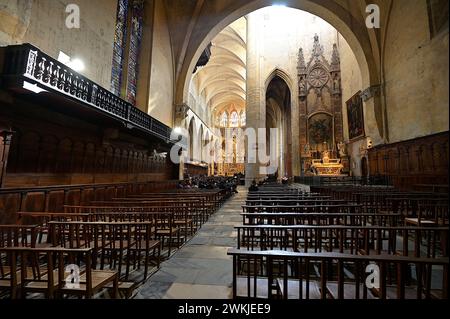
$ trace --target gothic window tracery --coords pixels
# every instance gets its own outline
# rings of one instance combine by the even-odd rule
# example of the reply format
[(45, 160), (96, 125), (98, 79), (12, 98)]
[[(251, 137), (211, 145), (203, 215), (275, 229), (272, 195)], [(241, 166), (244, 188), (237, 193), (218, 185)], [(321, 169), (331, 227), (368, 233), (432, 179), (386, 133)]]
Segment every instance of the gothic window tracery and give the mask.
[(240, 124), (242, 127), (246, 126), (246, 113), (245, 111), (241, 111), (240, 116)]
[(228, 116), (227, 112), (223, 112), (220, 118), (220, 126), (223, 127), (227, 127), (228, 125)]
[(238, 127), (239, 125), (239, 116), (237, 112), (235, 111), (234, 110), (231, 114), (230, 119), (230, 127)]

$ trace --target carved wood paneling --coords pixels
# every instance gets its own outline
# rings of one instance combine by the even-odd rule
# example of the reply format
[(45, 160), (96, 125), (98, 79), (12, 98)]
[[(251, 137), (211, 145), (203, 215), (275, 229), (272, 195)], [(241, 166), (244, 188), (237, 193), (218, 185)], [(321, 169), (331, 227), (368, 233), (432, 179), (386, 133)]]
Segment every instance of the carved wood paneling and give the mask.
[(396, 186), (405, 189), (413, 189), (415, 184), (448, 184), (448, 132), (428, 136), (391, 144), (378, 146), (369, 150), (369, 167), (371, 175), (382, 175), (391, 176), (392, 180)]
[[(17, 99), (14, 103), (14, 112), (9, 112), (11, 106), (0, 101), (0, 117), (8, 121), (11, 125), (12, 135), (5, 172), (2, 176), (3, 187), (13, 187), (51, 185), (63, 185), (97, 183), (111, 183), (156, 180), (169, 180), (178, 175), (178, 168), (167, 158), (154, 156), (153, 152), (154, 148), (159, 152), (167, 150), (168, 146), (160, 146), (156, 139), (143, 139), (141, 135), (118, 128), (112, 129), (102, 122), (93, 124), (89, 122), (41, 108), (38, 103)], [(110, 134), (113, 130), (117, 134)]]

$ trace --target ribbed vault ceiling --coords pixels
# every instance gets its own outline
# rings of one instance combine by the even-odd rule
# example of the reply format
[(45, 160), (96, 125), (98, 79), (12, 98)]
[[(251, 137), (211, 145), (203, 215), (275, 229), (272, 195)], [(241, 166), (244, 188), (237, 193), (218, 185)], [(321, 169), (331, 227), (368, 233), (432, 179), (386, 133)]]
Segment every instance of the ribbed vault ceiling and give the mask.
[(191, 81), (195, 81), (197, 85), (198, 93), (204, 97), (206, 102), (211, 108), (211, 112), (215, 115), (222, 112), (222, 110), (232, 107), (239, 111), (245, 108), (246, 90), (246, 22), (245, 18), (241, 18), (228, 26), (223, 30), (212, 40), (211, 57), (208, 63), (194, 74)]

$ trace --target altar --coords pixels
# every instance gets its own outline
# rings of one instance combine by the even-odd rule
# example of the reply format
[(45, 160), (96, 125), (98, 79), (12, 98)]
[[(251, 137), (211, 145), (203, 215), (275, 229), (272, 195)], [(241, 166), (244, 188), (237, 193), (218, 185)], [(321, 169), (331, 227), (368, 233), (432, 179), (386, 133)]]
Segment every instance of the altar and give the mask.
[(314, 175), (323, 176), (338, 176), (342, 175), (342, 170), (344, 169), (344, 165), (342, 164), (340, 159), (329, 159), (329, 154), (326, 150), (323, 154), (322, 159), (313, 159), (312, 162), (311, 169)]

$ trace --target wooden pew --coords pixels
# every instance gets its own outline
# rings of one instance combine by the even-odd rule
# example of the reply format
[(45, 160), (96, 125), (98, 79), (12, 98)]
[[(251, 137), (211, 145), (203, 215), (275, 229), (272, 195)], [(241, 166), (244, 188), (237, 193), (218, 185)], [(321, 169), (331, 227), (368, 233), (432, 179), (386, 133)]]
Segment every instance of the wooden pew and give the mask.
[[(205, 211), (187, 206), (142, 206), (130, 206), (126, 205), (104, 206), (65, 206), (64, 208), (66, 212), (83, 212), (90, 215), (101, 212), (110, 213), (170, 213), (173, 218), (173, 224), (183, 232), (185, 241), (188, 236), (192, 236), (207, 219)], [(145, 215), (141, 215), (142, 219)]]
[(286, 199), (246, 199), (246, 206), (262, 206), (266, 205), (270, 206), (285, 205), (312, 205), (317, 204), (315, 205), (323, 204), (327, 205), (328, 204), (347, 204), (349, 201), (344, 200), (320, 199), (315, 198), (313, 199)]
[(411, 227), (399, 226), (395, 227), (389, 226), (355, 226), (333, 225), (328, 226), (306, 225), (257, 225), (253, 226), (235, 226), (238, 236), (237, 249), (244, 248), (251, 250), (282, 250), (300, 252), (306, 252), (310, 251), (319, 252), (323, 251), (356, 254), (386, 254), (434, 258), (438, 256), (448, 257), (448, 235), (449, 229), (445, 227)]
[[(123, 208), (130, 207), (138, 209), (142, 209), (148, 211), (173, 212), (178, 223), (183, 226), (186, 230), (190, 229), (192, 235), (193, 225), (194, 223), (197, 229), (204, 223), (213, 212), (213, 208), (212, 204), (202, 204), (197, 201), (170, 202), (152, 201), (132, 201), (127, 200), (123, 201), (96, 201), (91, 204), (95, 207), (109, 207), (113, 211), (117, 209), (113, 207), (118, 207)], [(65, 206), (66, 211), (70, 210), (73, 211), (74, 206)], [(91, 206), (78, 206), (81, 207), (93, 207)]]
[(350, 204), (333, 204), (325, 205), (327, 204), (315, 205), (250, 205), (242, 205), (243, 212), (256, 213), (270, 212), (274, 213), (278, 212), (279, 213), (291, 212), (306, 213), (308, 212), (313, 213), (356, 213), (363, 211), (363, 206), (355, 204)]
[(241, 213), (243, 220), (243, 225), (259, 225), (263, 224), (270, 225), (345, 225), (364, 226), (368, 225), (391, 226), (404, 225), (404, 217), (399, 214), (347, 213)]
[(168, 199), (168, 198), (172, 199), (185, 198), (198, 199), (202, 200), (206, 203), (212, 203), (215, 209), (219, 208), (224, 201), (226, 197), (223, 190), (208, 191), (192, 190), (193, 191), (175, 192), (151, 193), (145, 193), (130, 197), (131, 198), (161, 199)]
[(329, 196), (297, 196), (285, 195), (287, 194), (281, 195), (282, 194), (278, 195), (249, 195), (247, 196), (247, 200), (271, 200), (275, 201), (280, 200), (324, 200), (331, 199), (331, 197)]
[[(233, 257), (233, 298), (253, 298), (270, 299), (274, 298), (291, 299), (429, 299), (433, 298), (444, 299), (448, 298), (448, 258), (418, 258), (399, 256), (371, 255), (354, 255), (334, 253), (303, 253), (280, 251), (251, 251), (235, 249), (230, 249), (227, 254)], [(367, 279), (366, 269), (369, 264), (375, 264), (379, 269), (379, 287), (368, 287), (365, 283)], [(433, 275), (439, 279), (440, 286), (431, 287), (431, 279)], [(416, 276), (412, 281), (406, 272), (414, 267)], [(239, 272), (239, 266), (243, 260), (249, 267)], [(352, 273), (351, 277), (345, 274), (350, 269)], [(293, 266), (296, 271), (288, 271)]]

